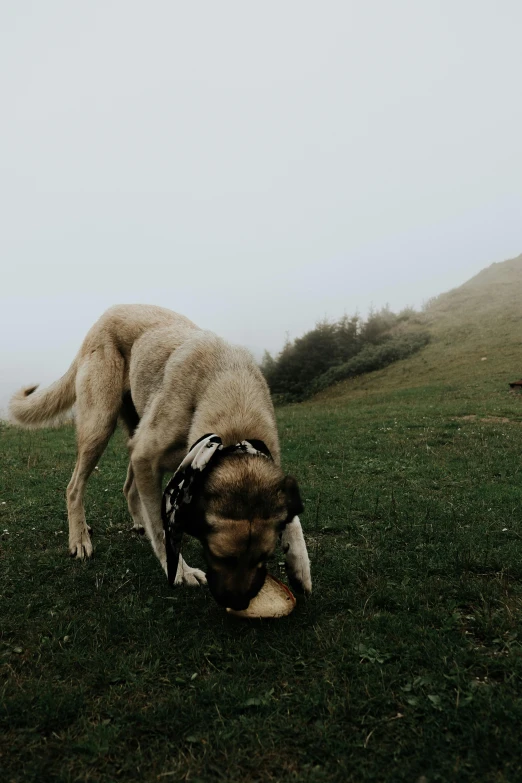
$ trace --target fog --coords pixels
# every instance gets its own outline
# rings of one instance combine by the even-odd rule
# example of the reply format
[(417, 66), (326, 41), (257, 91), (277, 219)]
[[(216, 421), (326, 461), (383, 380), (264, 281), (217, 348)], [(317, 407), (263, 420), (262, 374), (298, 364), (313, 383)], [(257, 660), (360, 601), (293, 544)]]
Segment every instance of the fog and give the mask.
[(276, 354), (285, 341), (313, 328), (317, 320), (389, 304), (392, 309), (421, 305), (427, 298), (461, 284), (486, 265), (522, 253), (522, 106), (520, 100), (522, 6), (516, 2), (302, 2), (140, 2), (96, 0), (81, 4), (48, 0), (44, 3), (3, 3), (0, 8), (0, 91), (3, 121), (0, 126), (0, 410), (18, 385), (53, 381), (67, 369), (91, 323), (112, 303), (141, 302), (167, 306), (261, 355), (265, 348)]

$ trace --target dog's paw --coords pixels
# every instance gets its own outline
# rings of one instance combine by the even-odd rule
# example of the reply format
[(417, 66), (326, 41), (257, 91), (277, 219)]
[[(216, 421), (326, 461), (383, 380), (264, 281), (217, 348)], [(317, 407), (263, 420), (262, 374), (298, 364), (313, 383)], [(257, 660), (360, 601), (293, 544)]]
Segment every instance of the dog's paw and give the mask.
[(145, 534), (145, 530), (144, 526), (138, 523), (134, 523), (131, 529), (130, 529), (132, 533), (142, 536)]
[(310, 565), (308, 557), (305, 549), (305, 558), (301, 557), (295, 559), (287, 554), (285, 561), (285, 568), (290, 584), (295, 591), (309, 595), (312, 591), (312, 585)]
[(90, 529), (85, 526), (83, 528), (70, 535), (69, 540), (69, 552), (70, 556), (79, 559), (85, 559), (91, 557), (93, 553), (93, 548), (89, 533)]
[(190, 567), (181, 557), (180, 559), (180, 563), (178, 567), (174, 584), (177, 585), (184, 585), (192, 587), (196, 587), (207, 584), (205, 573), (199, 569)]
[(295, 517), (286, 527), (281, 536), (281, 543), (285, 558), (285, 566), (289, 581), (293, 589), (306, 595), (312, 593), (312, 585), (310, 563), (308, 554), (300, 522), (298, 517)]

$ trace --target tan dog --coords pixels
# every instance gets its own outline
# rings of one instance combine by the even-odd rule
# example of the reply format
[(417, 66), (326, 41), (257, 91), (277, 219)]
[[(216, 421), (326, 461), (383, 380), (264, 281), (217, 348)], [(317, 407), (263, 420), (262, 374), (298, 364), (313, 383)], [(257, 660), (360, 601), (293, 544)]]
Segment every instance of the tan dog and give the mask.
[[(83, 503), (86, 482), (99, 460), (120, 418), (128, 433), (130, 459), (124, 491), (135, 528), (146, 531), (162, 567), (166, 570), (165, 542), (161, 515), (162, 475), (177, 468), (191, 444), (206, 434), (218, 433), (225, 447), (248, 438), (266, 443), (273, 460), (243, 455), (230, 455), (209, 472), (197, 504), (198, 512), (186, 531), (201, 539), (208, 567), (209, 586), (218, 602), (236, 609), (245, 608), (264, 583), (266, 561), (273, 553), (280, 533), (292, 584), (308, 593), (311, 589), (309, 561), (298, 515), (302, 508), (296, 481), (283, 475), (274, 411), (266, 382), (248, 350), (231, 346), (212, 333), (200, 329), (186, 317), (156, 306), (123, 305), (110, 308), (91, 328), (68, 372), (50, 387), (36, 392), (36, 385), (14, 394), (10, 404), (11, 420), (24, 427), (47, 426), (75, 404), (78, 451), (76, 464), (67, 492), (70, 554), (78, 558), (90, 557), (93, 551)], [(204, 572), (189, 567), (181, 558), (175, 582), (196, 585), (206, 582)]]

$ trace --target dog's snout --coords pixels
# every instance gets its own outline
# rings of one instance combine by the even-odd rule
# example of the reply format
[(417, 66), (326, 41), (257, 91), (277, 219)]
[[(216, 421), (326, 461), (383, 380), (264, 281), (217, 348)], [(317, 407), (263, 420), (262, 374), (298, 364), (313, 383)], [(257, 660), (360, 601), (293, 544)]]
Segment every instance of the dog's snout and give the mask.
[(224, 573), (216, 572), (210, 565), (206, 573), (209, 590), (219, 605), (238, 611), (248, 608), (250, 601), (255, 597), (262, 587), (266, 576), (266, 569), (254, 569), (248, 572), (238, 572)]
[(218, 604), (225, 608), (229, 608), (236, 611), (240, 611), (247, 608), (253, 595), (250, 593), (240, 593), (228, 590), (219, 590), (213, 589), (213, 585), (209, 584), (213, 595)]
[(236, 611), (240, 611), (244, 610), (248, 608), (250, 602), (250, 598), (246, 597), (239, 597), (230, 595), (225, 598), (225, 606)]

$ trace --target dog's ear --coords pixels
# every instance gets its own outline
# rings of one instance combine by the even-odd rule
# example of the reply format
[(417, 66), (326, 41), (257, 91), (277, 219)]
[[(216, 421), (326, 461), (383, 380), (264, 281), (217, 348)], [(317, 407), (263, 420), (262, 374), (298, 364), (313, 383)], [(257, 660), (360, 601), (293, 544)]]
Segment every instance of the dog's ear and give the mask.
[(304, 509), (296, 479), (292, 476), (288, 475), (283, 479), (282, 485), (282, 489), (284, 493), (288, 512), (287, 523), (291, 521), (295, 516), (301, 513)]

